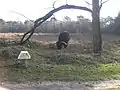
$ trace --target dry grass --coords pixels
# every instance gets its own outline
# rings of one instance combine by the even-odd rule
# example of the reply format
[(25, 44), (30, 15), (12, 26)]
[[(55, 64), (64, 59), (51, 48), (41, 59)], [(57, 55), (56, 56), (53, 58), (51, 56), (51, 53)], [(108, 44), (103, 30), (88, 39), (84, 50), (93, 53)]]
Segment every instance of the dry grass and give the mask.
[(14, 38), (17, 38), (22, 36), (24, 34), (22, 33), (0, 33), (0, 38), (5, 38), (7, 39), (12, 38), (10, 39)]

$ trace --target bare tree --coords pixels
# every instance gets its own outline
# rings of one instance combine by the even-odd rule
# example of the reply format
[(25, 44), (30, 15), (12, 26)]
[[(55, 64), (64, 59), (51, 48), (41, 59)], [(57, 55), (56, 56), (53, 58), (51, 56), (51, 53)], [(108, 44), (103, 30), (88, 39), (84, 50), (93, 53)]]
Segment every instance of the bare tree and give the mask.
[(108, 1), (110, 0), (102, 1), (104, 0), (92, 0), (92, 4), (85, 0), (85, 1), (88, 5), (92, 5), (92, 23), (93, 37), (93, 52), (96, 53), (97, 53), (101, 54), (102, 48), (102, 39), (100, 27), (100, 11), (102, 7), (102, 5)]
[(92, 0), (92, 11), (93, 9), (92, 16), (92, 23), (93, 37), (93, 51), (94, 53), (98, 53), (101, 54), (102, 48), (102, 39), (100, 27), (100, 11), (102, 7), (102, 5), (108, 1), (110, 0), (103, 1), (105, 2), (101, 1), (103, 0), (100, 0), (100, 6), (99, 4), (99, 0)]
[[(34, 32), (37, 27), (39, 26), (45, 21), (52, 16), (55, 12), (65, 9), (79, 9), (87, 11), (91, 13), (92, 13), (92, 10), (86, 7), (79, 6), (71, 5), (66, 5), (68, 4), (61, 6), (52, 10), (43, 17), (38, 19), (34, 22), (34, 27), (30, 30), (24, 34), (20, 42), (20, 44), (23, 44), (30, 39)], [(25, 40), (24, 39), (26, 36), (27, 35), (30, 34)]]
[(102, 38), (100, 30), (100, 20), (99, 16), (100, 18), (99, 9), (99, 0), (92, 0), (92, 7), (93, 11), (92, 16), (92, 23), (93, 37), (93, 52), (96, 53), (100, 53), (102, 50)]
[[(33, 34), (36, 28), (36, 27), (40, 26), (40, 25), (54, 14), (54, 13), (63, 9), (78, 9), (87, 11), (91, 13), (92, 13), (92, 23), (93, 37), (93, 52), (96, 53), (101, 53), (102, 49), (102, 38), (100, 28), (100, 9), (101, 9), (103, 4), (107, 2), (109, 0), (107, 0), (103, 2), (102, 1), (102, 0), (100, 2), (100, 6), (99, 4), (99, 0), (92, 0), (92, 8), (93, 10), (90, 9), (86, 7), (71, 5), (66, 4), (66, 5), (61, 6), (57, 8), (54, 8), (55, 1), (53, 4), (53, 8), (55, 9), (52, 10), (43, 17), (38, 19), (34, 22), (34, 27), (29, 31), (24, 34), (20, 42), (20, 44), (23, 44), (30, 39), (30, 38)], [(30, 32), (30, 34), (24, 41), (25, 36), (29, 34)], [(86, 1), (86, 4), (87, 2), (90, 6), (90, 3)]]

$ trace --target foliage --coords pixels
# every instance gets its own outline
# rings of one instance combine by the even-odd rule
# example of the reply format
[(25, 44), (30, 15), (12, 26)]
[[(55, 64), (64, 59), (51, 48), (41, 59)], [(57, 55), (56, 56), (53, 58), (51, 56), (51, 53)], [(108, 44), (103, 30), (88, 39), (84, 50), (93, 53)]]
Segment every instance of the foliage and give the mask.
[[(76, 33), (76, 30), (80, 30), (81, 32), (81, 29), (84, 33), (84, 31), (89, 31), (91, 29), (91, 25), (89, 24), (91, 24), (90, 20), (83, 17), (83, 19), (81, 20), (76, 21), (72, 21), (70, 17), (66, 16), (65, 16), (63, 20), (64, 21), (60, 21), (55, 18), (52, 17), (51, 20), (44, 22), (41, 26), (37, 28), (36, 32), (47, 33), (56, 33), (64, 31), (68, 31), (71, 32)], [(12, 33), (16, 32), (18, 33), (25, 32), (29, 30), (33, 27), (33, 21), (28, 21), (27, 19), (24, 23), (15, 21), (11, 21), (5, 22), (6, 21), (1, 20), (0, 25), (1, 27), (0, 32), (5, 33), (12, 32)], [(4, 22), (4, 24), (2, 23)], [(82, 30), (83, 28), (84, 30)]]
[[(120, 33), (120, 29), (119, 31), (120, 25), (120, 13), (118, 13), (118, 16), (114, 19), (111, 17), (109, 17), (104, 20), (106, 22), (106, 26), (104, 23), (105, 29), (104, 27), (103, 32), (116, 34), (119, 35)], [(102, 25), (102, 24), (101, 23), (101, 25)]]
[[(39, 27), (37, 28), (35, 32), (48, 33), (56, 33), (64, 31), (69, 31), (71, 33), (76, 33), (81, 32), (79, 33), (86, 32), (90, 33), (92, 29), (92, 24), (90, 20), (86, 18), (85, 18), (82, 16), (77, 16), (77, 21), (72, 21), (70, 17), (66, 16), (65, 16), (62, 21), (57, 20), (55, 17), (53, 17), (49, 20), (45, 22)], [(33, 27), (33, 22), (35, 21), (31, 20), (31, 21), (26, 20), (24, 23), (15, 21), (9, 21), (7, 22), (2, 19), (0, 21), (0, 32), (5, 33), (11, 32), (13, 33), (18, 32), (16, 33), (25, 32), (29, 30)], [(105, 18), (101, 18), (100, 20), (101, 24), (101, 29), (103, 33), (106, 33), (119, 34), (119, 16), (120, 16), (118, 12), (118, 16), (115, 19), (109, 16)]]

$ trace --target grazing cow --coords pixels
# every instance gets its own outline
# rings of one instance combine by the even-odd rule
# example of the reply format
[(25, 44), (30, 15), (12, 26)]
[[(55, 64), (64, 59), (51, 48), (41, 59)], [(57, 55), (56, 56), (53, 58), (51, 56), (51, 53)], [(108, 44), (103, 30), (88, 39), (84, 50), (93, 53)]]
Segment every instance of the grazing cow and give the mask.
[(64, 47), (65, 49), (68, 45), (68, 41), (70, 40), (70, 35), (68, 31), (63, 31), (65, 32), (61, 32), (59, 35), (58, 40), (56, 43), (56, 45), (58, 49), (62, 49)]

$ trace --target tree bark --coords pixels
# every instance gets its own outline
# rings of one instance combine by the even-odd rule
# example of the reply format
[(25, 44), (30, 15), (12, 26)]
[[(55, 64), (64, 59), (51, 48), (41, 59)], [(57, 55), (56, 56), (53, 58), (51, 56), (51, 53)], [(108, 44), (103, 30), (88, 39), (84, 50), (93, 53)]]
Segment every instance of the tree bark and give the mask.
[(93, 37), (93, 53), (100, 53), (101, 55), (102, 47), (102, 38), (100, 28), (100, 15), (99, 4), (99, 0), (92, 0), (92, 10), (93, 8), (92, 17), (92, 23)]

